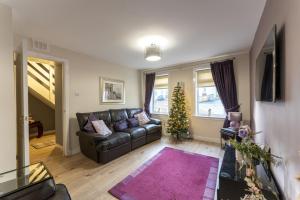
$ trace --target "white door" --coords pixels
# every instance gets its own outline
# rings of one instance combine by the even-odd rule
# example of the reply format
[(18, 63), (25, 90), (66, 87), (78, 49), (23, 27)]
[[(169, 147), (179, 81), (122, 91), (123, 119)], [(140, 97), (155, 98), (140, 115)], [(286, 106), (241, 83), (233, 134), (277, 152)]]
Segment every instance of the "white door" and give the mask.
[(29, 119), (28, 112), (28, 91), (27, 68), (27, 62), (28, 54), (27, 45), (27, 41), (23, 40), (17, 52), (16, 67), (16, 84), (17, 106), (17, 167), (19, 168), (30, 164), (29, 155), (29, 122), (28, 117)]

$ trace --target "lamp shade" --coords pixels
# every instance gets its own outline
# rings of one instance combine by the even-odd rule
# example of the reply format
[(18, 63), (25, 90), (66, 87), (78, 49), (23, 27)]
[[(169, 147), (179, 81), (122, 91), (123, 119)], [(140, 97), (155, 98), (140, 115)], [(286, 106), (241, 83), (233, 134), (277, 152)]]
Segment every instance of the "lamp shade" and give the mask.
[(152, 44), (148, 47), (146, 47), (145, 52), (145, 59), (148, 61), (156, 61), (161, 60), (161, 51), (159, 46), (155, 44)]

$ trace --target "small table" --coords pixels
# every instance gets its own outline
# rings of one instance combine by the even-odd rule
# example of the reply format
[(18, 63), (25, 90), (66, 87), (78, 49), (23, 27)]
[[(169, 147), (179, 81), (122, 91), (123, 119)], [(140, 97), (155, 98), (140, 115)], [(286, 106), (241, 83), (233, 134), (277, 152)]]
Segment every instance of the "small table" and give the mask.
[(39, 138), (43, 136), (43, 124), (39, 121), (33, 121), (29, 123), (29, 128), (37, 128), (38, 130), (38, 134), (37, 138)]
[(45, 181), (47, 181), (51, 182), (51, 184), (55, 185), (54, 180), (48, 169), (46, 167), (42, 162), (34, 164), (22, 168), (10, 171), (0, 174), (0, 199), (24, 189), (34, 186)]

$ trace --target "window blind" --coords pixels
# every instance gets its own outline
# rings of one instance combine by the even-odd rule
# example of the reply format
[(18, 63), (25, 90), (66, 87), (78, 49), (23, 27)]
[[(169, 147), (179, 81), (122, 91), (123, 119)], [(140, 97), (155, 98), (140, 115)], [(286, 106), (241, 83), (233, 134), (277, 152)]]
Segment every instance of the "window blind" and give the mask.
[(155, 81), (154, 87), (158, 89), (168, 89), (168, 75), (162, 75), (160, 76), (156, 76)]
[(206, 87), (215, 86), (212, 75), (211, 70), (212, 69), (205, 69), (201, 70), (198, 70), (197, 73), (197, 86), (200, 87)]

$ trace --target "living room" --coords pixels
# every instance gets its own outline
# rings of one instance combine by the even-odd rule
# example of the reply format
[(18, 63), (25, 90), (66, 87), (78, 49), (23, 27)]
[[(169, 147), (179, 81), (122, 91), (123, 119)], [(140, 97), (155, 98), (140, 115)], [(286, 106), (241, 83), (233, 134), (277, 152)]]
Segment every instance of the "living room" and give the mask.
[[(157, 1), (118, 1), (48, 0), (0, 0), (0, 41), (1, 123), (2, 131), (0, 143), (0, 199), (184, 199), (300, 199), (300, 156), (297, 112), (299, 108), (300, 97), (297, 90), (299, 69), (298, 64), (300, 2), (293, 0), (217, 1)], [(52, 61), (61, 64), (62, 75), (61, 90), (61, 116), (55, 120), (55, 128), (62, 142), (48, 143), (46, 134), (39, 137), (31, 134), (28, 95), (29, 78), (28, 64), (29, 58)], [(42, 147), (31, 154), (31, 139), (40, 140)], [(36, 77), (50, 79), (55, 76), (35, 70)], [(33, 179), (28, 176), (39, 170), (47, 175)], [(242, 170), (236, 169), (235, 165), (244, 165), (246, 172), (242, 179)], [(249, 176), (254, 181), (255, 189), (249, 186)], [(37, 61), (37, 68), (46, 69)], [(58, 82), (46, 87), (49, 91)]]

